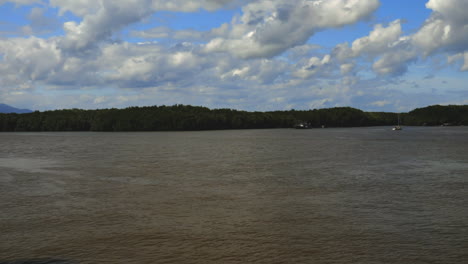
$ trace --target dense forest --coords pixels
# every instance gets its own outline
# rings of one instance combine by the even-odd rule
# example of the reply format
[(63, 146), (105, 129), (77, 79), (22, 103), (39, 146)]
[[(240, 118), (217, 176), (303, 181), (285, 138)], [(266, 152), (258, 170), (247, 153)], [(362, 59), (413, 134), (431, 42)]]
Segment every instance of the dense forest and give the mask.
[[(246, 129), (271, 128), (290, 128), (299, 123), (307, 123), (311, 127), (349, 127), (395, 125), (398, 117), (398, 113), (378, 112), (367, 112), (348, 107), (342, 107), (297, 111), (299, 110), (263, 112), (251, 112), (228, 109), (209, 109), (205, 107), (182, 105), (172, 106), (131, 107), (123, 109), (109, 109), (91, 110), (71, 109), (19, 114), (0, 114), (0, 131), (172, 131), (195, 130)], [(428, 125), (432, 126), (439, 125), (468, 125), (468, 105), (462, 106), (443, 106), (435, 105), (400, 114), (401, 125)]]

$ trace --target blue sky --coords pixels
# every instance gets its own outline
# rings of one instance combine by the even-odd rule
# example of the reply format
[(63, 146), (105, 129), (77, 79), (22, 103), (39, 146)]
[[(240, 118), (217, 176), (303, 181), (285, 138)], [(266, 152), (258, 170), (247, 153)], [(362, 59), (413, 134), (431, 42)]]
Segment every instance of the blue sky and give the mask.
[(0, 102), (18, 107), (39, 110), (70, 108), (90, 109), (129, 106), (187, 104), (219, 108), (266, 111), (270, 110), (322, 108), (340, 106), (349, 106), (371, 111), (405, 111), (434, 104), (468, 104), (467, 74), (468, 68), (468, 17), (463, 10), (468, 10), (468, 0), (260, 0), (254, 1), (232, 0), (8, 0), (0, 0)]

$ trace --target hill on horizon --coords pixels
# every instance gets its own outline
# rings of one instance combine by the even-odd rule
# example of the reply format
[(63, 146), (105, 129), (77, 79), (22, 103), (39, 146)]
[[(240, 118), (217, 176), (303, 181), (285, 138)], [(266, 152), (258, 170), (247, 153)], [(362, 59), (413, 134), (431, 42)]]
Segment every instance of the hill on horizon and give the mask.
[(34, 111), (27, 109), (21, 109), (17, 108), (4, 104), (0, 103), (0, 113), (19, 113), (17, 114), (26, 113), (30, 113)]

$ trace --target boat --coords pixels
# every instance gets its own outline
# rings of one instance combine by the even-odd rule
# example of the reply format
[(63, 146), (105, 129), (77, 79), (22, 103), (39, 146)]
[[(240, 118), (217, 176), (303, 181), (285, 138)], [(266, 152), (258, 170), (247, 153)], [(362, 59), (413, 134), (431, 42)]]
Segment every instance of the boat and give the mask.
[(312, 127), (310, 123), (311, 122), (303, 122), (296, 124), (294, 127), (297, 129), (308, 129)]
[(402, 130), (402, 127), (400, 125), (400, 114), (398, 114), (398, 122), (397, 126), (393, 127), (392, 129), (393, 131), (397, 131)]

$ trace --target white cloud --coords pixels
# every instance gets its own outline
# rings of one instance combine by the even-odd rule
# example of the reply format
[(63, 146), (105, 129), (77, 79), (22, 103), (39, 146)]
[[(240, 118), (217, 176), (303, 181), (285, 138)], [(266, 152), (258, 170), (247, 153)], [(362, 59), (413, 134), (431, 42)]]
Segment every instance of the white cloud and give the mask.
[(425, 6), (433, 10), (431, 17), (427, 20), (420, 30), (412, 36), (412, 40), (415, 46), (416, 46), (424, 51), (425, 55), (430, 55), (440, 51), (445, 52), (453, 52), (457, 53), (461, 52), (468, 51), (468, 16), (466, 12), (468, 9), (468, 1), (464, 0), (430, 0)]
[(371, 105), (381, 107), (383, 107), (390, 104), (390, 103), (392, 103), (387, 100), (379, 100), (381, 101), (376, 101), (369, 104)]
[(464, 63), (460, 68), (461, 71), (468, 71), (468, 52), (463, 52), (465, 53), (461, 53), (451, 56), (448, 57), (448, 62), (449, 64), (453, 64), (457, 61), (462, 60), (464, 60)]
[[(424, 24), (419, 31), (412, 36), (412, 41), (415, 46), (423, 51), (425, 56), (431, 55), (440, 52), (448, 53), (449, 58), (455, 54), (463, 54), (468, 52), (468, 16), (466, 12), (468, 9), (468, 1), (464, 0), (429, 0), (425, 6), (433, 10), (431, 17)], [(468, 71), (468, 56), (461, 56), (464, 60), (464, 65), (459, 69), (463, 71)]]
[(355, 68), (355, 64), (353, 63), (348, 63), (340, 65), (340, 70), (342, 74), (346, 74), (349, 73)]
[(379, 24), (375, 26), (373, 31), (367, 36), (356, 40), (352, 43), (351, 51), (352, 56), (359, 56), (365, 54), (374, 57), (379, 55), (391, 49), (396, 43), (400, 38), (402, 34), (401, 21), (397, 20), (390, 23), (388, 27), (384, 27), (383, 25)]
[(68, 11), (83, 18), (81, 22), (69, 21), (63, 25), (66, 34), (61, 43), (64, 48), (71, 51), (83, 51), (94, 47), (101, 41), (111, 38), (114, 33), (119, 31), (127, 26), (140, 21), (148, 17), (158, 11), (165, 10), (173, 11), (192, 12), (201, 9), (214, 10), (233, 3), (238, 2), (231, 0), (222, 0), (218, 1), (214, 0), (175, 0), (171, 1), (153, 0), (114, 0), (110, 1), (104, 0), (50, 0), (51, 5), (59, 8), (61, 15)]
[(229, 52), (241, 58), (250, 58), (273, 57), (293, 47), (304, 44), (315, 32), (329, 28), (334, 28), (352, 24), (368, 16), (377, 9), (380, 3), (376, 0), (339, 0), (317, 1), (300, 0), (293, 3), (285, 0), (260, 0), (248, 4), (243, 7), (243, 15), (232, 23), (229, 37), (212, 39), (206, 46), (206, 52)]
[(468, 71), (468, 52), (465, 52), (464, 55), (464, 64), (461, 68), (461, 71)]
[(263, 84), (271, 84), (277, 82), (283, 82), (286, 75), (290, 73), (293, 68), (291, 65), (284, 62), (268, 59), (260, 59), (246, 62), (238, 59), (233, 59), (231, 62), (230, 68), (234, 66), (234, 65), (238, 65), (238, 67), (231, 70), (231, 69), (221, 75), (221, 80), (229, 80), (235, 82), (241, 80), (249, 82), (250, 86), (254, 85)]
[(453, 23), (458, 24), (468, 24), (468, 17), (466, 11), (468, 8), (468, 2), (464, 0), (429, 0), (426, 5), (426, 7), (431, 9), (440, 14), (446, 19)]
[(41, 80), (46, 79), (49, 73), (55, 71), (62, 61), (62, 55), (55, 42), (33, 37), (28, 38), (11, 38), (7, 40), (0, 40), (0, 51), (3, 56), (1, 67), (2, 75), (16, 75), (26, 80)]
[(305, 79), (309, 78), (323, 71), (326, 66), (330, 65), (331, 61), (331, 57), (330, 55), (326, 55), (322, 58), (314, 57), (310, 58), (306, 64), (295, 72), (294, 71), (293, 75), (300, 78)]
[[(468, 52), (468, 17), (464, 10), (468, 8), (468, 2), (464, 0), (431, 0), (427, 2), (426, 6), (434, 11), (417, 32), (408, 36), (403, 36), (400, 20), (396, 20), (385, 27), (379, 24), (375, 26), (373, 31), (367, 36), (356, 40), (352, 43), (351, 47), (346, 43), (341, 44), (336, 46), (332, 54), (345, 64), (350, 58), (357, 58), (364, 56), (372, 61), (377, 58), (372, 67), (375, 72), (384, 75), (400, 75), (405, 73), (408, 68), (408, 64), (415, 61), (421, 56), (428, 56), (440, 53), (445, 53), (450, 57), (449, 62), (455, 61), (455, 58), (464, 59), (464, 63), (460, 70), (464, 71), (468, 70), (468, 57), (462, 54)], [(460, 55), (453, 57), (454, 54)]]
[(412, 44), (409, 37), (402, 36), (403, 33), (401, 25), (401, 20), (395, 20), (385, 27), (381, 24), (375, 25), (373, 30), (367, 36), (354, 40), (351, 45), (344, 43), (338, 44), (332, 51), (332, 57), (338, 59), (341, 63), (340, 69), (342, 74), (348, 73), (355, 68), (357, 62), (368, 61), (373, 62), (372, 69), (377, 73), (383, 75), (400, 75), (406, 73), (409, 63), (416, 60), (418, 53)]
[(350, 63), (348, 60), (363, 57), (368, 60), (373, 61), (377, 58), (373, 65), (373, 70), (379, 74), (386, 75), (400, 75), (406, 72), (408, 63), (415, 60), (418, 54), (410, 42), (409, 38), (402, 36), (401, 20), (395, 20), (385, 27), (381, 24), (375, 25), (373, 30), (366, 36), (355, 40), (350, 47), (347, 43), (338, 44), (333, 50), (332, 55), (342, 61), (341, 72), (344, 74), (349, 72), (353, 68), (355, 63)]
[[(243, 1), (233, 0), (173, 0), (169, 1), (165, 0), (111, 0), (113, 1), (105, 0), (50, 0), (51, 6), (59, 7), (61, 15), (68, 11), (74, 13), (75, 15), (83, 17), (87, 15), (99, 12), (100, 9), (112, 6), (118, 8), (113, 10), (120, 12), (116, 9), (124, 9), (127, 7), (133, 7), (137, 9), (145, 8), (146, 9), (153, 12), (160, 11), (170, 11), (193, 12), (200, 9), (204, 9), (212, 11), (220, 8), (239, 4)], [(23, 1), (28, 2), (28, 0), (24, 0)], [(33, 0), (29, 0), (31, 3)], [(131, 12), (131, 9), (127, 10)]]
[(409, 63), (415, 61), (417, 57), (417, 54), (413, 47), (403, 44), (402, 45), (398, 45), (398, 49), (392, 51), (388, 51), (381, 56), (373, 65), (373, 70), (379, 74), (388, 75), (400, 75), (404, 74), (407, 70)]
[[(94, 2), (83, 11), (83, 6), (79, 6), (77, 13), (86, 12), (83, 14), (83, 21), (79, 23), (71, 21), (65, 23), (64, 28), (66, 35), (61, 43), (65, 49), (75, 51), (80, 51), (88, 49), (102, 41), (111, 37), (113, 33), (130, 24), (137, 22), (153, 13), (153, 10), (146, 8), (152, 1), (140, 1), (136, 0), (128, 1), (107, 1), (101, 0)], [(76, 8), (73, 4), (71, 8)], [(94, 6), (94, 10), (89, 9)], [(68, 0), (63, 2), (69, 3)], [(54, 2), (60, 2), (57, 0)], [(88, 3), (88, 1), (83, 2)]]
[(166, 82), (182, 83), (189, 80), (209, 67), (206, 63), (207, 60), (190, 51), (185, 50), (183, 45), (179, 48), (172, 49), (172, 50), (158, 44), (138, 45), (124, 43), (107, 45), (102, 48), (102, 55), (96, 60), (101, 70), (100, 75), (105, 81), (118, 87), (135, 88), (159, 86)]
[(154, 0), (152, 5), (154, 9), (158, 10), (173, 11), (178, 11), (191, 12), (196, 11), (199, 9), (204, 9), (212, 11), (223, 7), (227, 7), (237, 5), (245, 1), (233, 0), (174, 0), (170, 1), (164, 0)]

